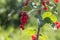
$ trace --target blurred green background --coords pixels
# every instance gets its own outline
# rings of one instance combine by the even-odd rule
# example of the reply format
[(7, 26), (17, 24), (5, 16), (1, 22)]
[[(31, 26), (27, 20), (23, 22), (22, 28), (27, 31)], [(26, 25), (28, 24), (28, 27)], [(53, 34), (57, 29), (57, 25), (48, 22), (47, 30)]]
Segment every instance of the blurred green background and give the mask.
[[(37, 25), (36, 18), (32, 15), (30, 16), (30, 18), (29, 18), (29, 23), (25, 26), (25, 30), (21, 30), (20, 27), (19, 27), (20, 23), (19, 23), (19, 13), (21, 9), (21, 6), (23, 6), (23, 3), (21, 4), (21, 0), (0, 0), (0, 40), (32, 40), (32, 36), (33, 34), (36, 34), (37, 28), (38, 27), (38, 24)], [(40, 34), (42, 34), (42, 36), (39, 37), (39, 40), (60, 40), (60, 29), (57, 30), (55, 30), (51, 27), (51, 25), (48, 24), (46, 24), (41, 28)], [(59, 3), (58, 3), (58, 14), (56, 16), (57, 16), (59, 22), (60, 22), (60, 0), (59, 0)], [(32, 14), (32, 13), (36, 13), (36, 11), (31, 13)], [(25, 2), (25, 0), (23, 0)], [(32, 2), (33, 0), (31, 0)], [(53, 0), (50, 1), (53, 1)], [(20, 5), (22, 5), (20, 6)], [(36, 1), (36, 0), (35, 0)], [(33, 20), (34, 19), (34, 20)]]

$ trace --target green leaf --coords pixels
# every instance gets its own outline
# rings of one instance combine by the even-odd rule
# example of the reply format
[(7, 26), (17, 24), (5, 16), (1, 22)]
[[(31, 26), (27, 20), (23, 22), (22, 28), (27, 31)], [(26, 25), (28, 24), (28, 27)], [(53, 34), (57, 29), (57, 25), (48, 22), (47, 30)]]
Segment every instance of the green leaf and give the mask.
[(13, 19), (17, 19), (18, 18), (18, 14), (14, 14), (13, 17)]
[(47, 17), (43, 20), (47, 23), (51, 23), (52, 22), (50, 18), (48, 17)]
[[(36, 30), (33, 28), (28, 28), (25, 30), (26, 34), (28, 35), (32, 35), (36, 33)], [(26, 32), (26, 31), (27, 31), (28, 32)]]
[(50, 17), (52, 14), (52, 12), (45, 12), (42, 14), (42, 18), (45, 19), (46, 17)]
[[(55, 22), (57, 21), (57, 17), (53, 14), (51, 13), (53, 12), (44, 12), (42, 15), (43, 20), (47, 21), (51, 20), (49, 21), (52, 22), (50, 21)], [(49, 18), (51, 19), (48, 19)]]
[(56, 22), (57, 21), (57, 17), (55, 15), (51, 15), (50, 18), (53, 22)]
[(39, 39), (42, 40), (48, 40), (48, 36), (44, 35), (42, 36), (40, 36)]

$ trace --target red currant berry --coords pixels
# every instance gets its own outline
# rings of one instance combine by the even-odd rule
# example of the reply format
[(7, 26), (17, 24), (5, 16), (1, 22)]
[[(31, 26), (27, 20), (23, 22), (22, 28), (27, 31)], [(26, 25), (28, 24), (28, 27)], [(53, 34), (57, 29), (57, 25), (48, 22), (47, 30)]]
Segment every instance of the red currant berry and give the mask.
[(36, 35), (32, 35), (32, 40), (36, 40)]
[(60, 23), (58, 22), (53, 23), (56, 24), (56, 25)]
[(44, 3), (43, 1), (42, 4), (45, 8), (46, 4), (45, 1)]
[(49, 9), (46, 7), (44, 7), (44, 10), (47, 11)]
[(24, 25), (22, 24), (21, 23), (20, 27), (23, 31), (24, 29)]
[(58, 0), (53, 0), (57, 3), (60, 1)]
[(60, 27), (60, 23), (58, 22), (53, 23), (55, 24), (57, 29), (59, 29)]

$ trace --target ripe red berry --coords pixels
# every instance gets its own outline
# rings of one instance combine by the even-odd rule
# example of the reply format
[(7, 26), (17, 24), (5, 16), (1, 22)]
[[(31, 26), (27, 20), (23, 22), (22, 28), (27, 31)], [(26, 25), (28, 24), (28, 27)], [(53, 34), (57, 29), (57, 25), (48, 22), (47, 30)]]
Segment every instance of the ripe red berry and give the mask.
[(27, 24), (27, 22), (28, 20), (24, 18), (21, 17), (21, 18), (20, 22), (21, 20), (21, 24), (25, 24), (23, 25)]
[(53, 23), (56, 24), (56, 25), (60, 23), (58, 22)]
[(32, 35), (32, 40), (36, 40), (36, 35)]
[(42, 4), (45, 8), (46, 5), (46, 2), (42, 2)]
[(60, 23), (58, 22), (53, 23), (55, 24), (57, 29), (59, 29), (60, 27)]
[(53, 0), (57, 3), (60, 1), (58, 0)]
[(27, 24), (28, 20), (28, 16), (25, 12), (21, 17), (20, 20), (21, 24), (25, 24), (23, 25)]
[(57, 24), (56, 27), (58, 30), (60, 28), (60, 24)]
[(46, 7), (44, 7), (44, 10), (47, 11), (49, 9)]
[(24, 25), (22, 24), (21, 23), (20, 27), (23, 31), (24, 29)]
[(29, 4), (29, 0), (26, 0), (25, 4), (23, 5), (27, 6)]

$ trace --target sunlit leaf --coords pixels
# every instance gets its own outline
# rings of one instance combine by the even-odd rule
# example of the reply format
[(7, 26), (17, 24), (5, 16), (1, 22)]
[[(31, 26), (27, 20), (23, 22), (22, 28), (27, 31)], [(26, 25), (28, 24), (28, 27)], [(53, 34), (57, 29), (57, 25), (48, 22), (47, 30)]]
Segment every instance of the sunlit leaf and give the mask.
[(48, 40), (48, 36), (42, 35), (41, 37), (40, 35), (40, 40)]
[(52, 12), (44, 12), (42, 15), (42, 17), (43, 19), (47, 17), (50, 17), (52, 14)]
[[(51, 19), (52, 22), (56, 22), (57, 21), (57, 17), (53, 14), (51, 13), (53, 12), (44, 12), (42, 16), (43, 19), (47, 18), (47, 17)], [(49, 21), (48, 19), (47, 21)]]
[(57, 21), (57, 17), (55, 15), (51, 15), (50, 17), (53, 22), (56, 22)]

